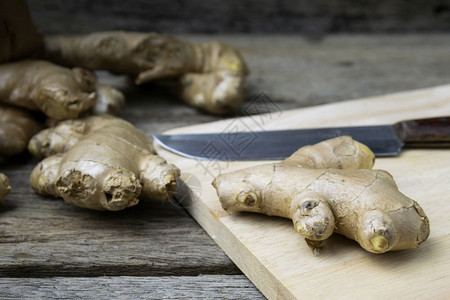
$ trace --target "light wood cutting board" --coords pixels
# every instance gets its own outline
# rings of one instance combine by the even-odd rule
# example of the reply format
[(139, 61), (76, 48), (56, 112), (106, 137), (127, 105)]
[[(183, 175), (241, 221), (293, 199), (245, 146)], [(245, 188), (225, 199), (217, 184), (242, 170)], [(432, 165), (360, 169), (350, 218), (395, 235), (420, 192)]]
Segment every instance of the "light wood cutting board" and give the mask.
[[(155, 143), (156, 150), (162, 157), (178, 166), (182, 171), (182, 178), (187, 185), (181, 184), (177, 196), (181, 203), (255, 285), (270, 299), (300, 298), (305, 299), (438, 299), (450, 299), (450, 150), (406, 150), (398, 157), (376, 159), (375, 168), (388, 170), (393, 175), (401, 191), (408, 196), (418, 201), (430, 219), (431, 234), (428, 240), (417, 249), (376, 255), (364, 251), (357, 243), (340, 236), (333, 237), (319, 256), (314, 256), (302, 238), (294, 229), (291, 220), (248, 213), (228, 213), (222, 209), (211, 182), (216, 174), (255, 165), (262, 162), (223, 162), (199, 161), (182, 157), (167, 151)], [(288, 111), (275, 111), (270, 114), (233, 119), (175, 129), (165, 134), (218, 132), (240, 130), (271, 130), (296, 128), (386, 124), (408, 119), (450, 115), (450, 85), (432, 88)], [(264, 103), (254, 102), (255, 106), (272, 105), (266, 98)]]

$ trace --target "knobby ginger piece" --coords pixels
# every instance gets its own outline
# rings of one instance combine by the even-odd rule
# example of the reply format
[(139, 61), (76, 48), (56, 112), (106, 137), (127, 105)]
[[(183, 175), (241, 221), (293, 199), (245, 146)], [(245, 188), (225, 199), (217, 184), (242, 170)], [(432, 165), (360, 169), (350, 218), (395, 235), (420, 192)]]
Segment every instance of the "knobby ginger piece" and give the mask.
[(11, 189), (7, 176), (2, 173), (0, 173), (0, 202), (2, 202), (4, 196), (8, 194), (10, 194), (9, 193)]
[(36, 156), (48, 156), (35, 167), (30, 177), (30, 185), (38, 194), (61, 197), (67, 202), (82, 207), (97, 210), (120, 210), (137, 204), (140, 197), (162, 200), (169, 199), (176, 188), (176, 182), (180, 173), (178, 168), (156, 155), (150, 143), (143, 133), (124, 120), (106, 115), (61, 122), (58, 126), (41, 131), (29, 142), (29, 151)]
[[(55, 65), (49, 62), (34, 60), (10, 62), (0, 66), (0, 102), (7, 103), (33, 110), (43, 111), (48, 117), (54, 120), (59, 120), (73, 118), (89, 113), (94, 114), (117, 114), (120, 108), (124, 106), (124, 97), (121, 92), (111, 87), (99, 84), (95, 85), (95, 76), (87, 71), (76, 67), (72, 70)], [(0, 1), (0, 56), (0, 63), (36, 56), (43, 50), (43, 37), (32, 22), (26, 3), (22, 0)]]
[(51, 118), (58, 120), (74, 118), (94, 105), (96, 98), (95, 90), (96, 86), (96, 81), (95, 77), (91, 72), (78, 68), (70, 69), (56, 65), (47, 61), (35, 60), (24, 60), (20, 61), (0, 64), (0, 101), (6, 103), (36, 111), (41, 111)]
[(48, 37), (45, 41), (46, 58), (63, 65), (81, 67), (93, 70), (106, 70), (119, 74), (127, 74), (133, 77), (136, 84), (140, 84), (157, 79), (178, 78), (181, 98), (189, 105), (208, 112), (218, 114), (225, 114), (235, 111), (240, 105), (245, 96), (246, 88), (245, 78), (248, 74), (247, 66), (237, 50), (228, 45), (218, 42), (210, 42), (199, 44), (194, 44), (155, 33), (123, 32), (99, 32), (86, 35)]
[(223, 208), (229, 211), (247, 211), (288, 218), (292, 219), (296, 230), (302, 235), (314, 250), (319, 250), (322, 246), (322, 242), (336, 232), (356, 241), (366, 250), (373, 253), (383, 253), (387, 251), (417, 248), (430, 234), (429, 221), (419, 204), (401, 193), (392, 177), (388, 172), (380, 170), (372, 170), (374, 155), (366, 146), (354, 141), (349, 137), (339, 137), (300, 149), (290, 157), (280, 163), (266, 164), (240, 170), (217, 176), (213, 183)]
[(26, 150), (29, 141), (43, 126), (31, 113), (23, 109), (7, 105), (0, 104), (0, 156), (12, 156), (21, 153)]
[(117, 115), (121, 109), (125, 106), (125, 98), (123, 94), (118, 90), (110, 86), (103, 84), (97, 83), (96, 88), (96, 98), (95, 105), (91, 109), (90, 113), (93, 115), (100, 115), (104, 114)]
[[(78, 118), (84, 118), (89, 116), (112, 115), (117, 115), (124, 106), (126, 102), (123, 93), (115, 88), (101, 83), (96, 84), (95, 98), (95, 102), (94, 106), (90, 109), (80, 114)], [(58, 120), (51, 118), (47, 118), (44, 124), (48, 127), (53, 127), (57, 125), (62, 120)]]

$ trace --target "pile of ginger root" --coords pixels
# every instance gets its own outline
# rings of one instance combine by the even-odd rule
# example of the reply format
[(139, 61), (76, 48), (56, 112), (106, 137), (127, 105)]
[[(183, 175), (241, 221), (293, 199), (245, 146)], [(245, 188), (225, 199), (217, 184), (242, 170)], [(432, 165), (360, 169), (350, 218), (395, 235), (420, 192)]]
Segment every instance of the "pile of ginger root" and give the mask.
[[(216, 41), (195, 44), (155, 33), (118, 32), (103, 32), (74, 36), (44, 36), (34, 24), (24, 0), (0, 1), (0, 39), (2, 46), (0, 53), (0, 157), (13, 158), (29, 149), (32, 154), (44, 159), (33, 171), (30, 178), (32, 188), (38, 193), (48, 196), (62, 197), (68, 202), (81, 207), (97, 210), (119, 210), (136, 205), (140, 197), (161, 200), (169, 199), (176, 188), (180, 170), (157, 155), (145, 135), (127, 121), (111, 116), (118, 113), (125, 104), (125, 97), (119, 90), (98, 82), (94, 71), (103, 70), (116, 74), (130, 76), (137, 85), (151, 81), (172, 82), (180, 99), (196, 109), (213, 114), (231, 114), (239, 108), (246, 92), (247, 67), (239, 52), (231, 46)], [(6, 176), (1, 174), (0, 199), (11, 190)]]
[[(156, 33), (128, 32), (119, 31), (94, 33), (83, 35), (43, 36), (33, 23), (24, 0), (2, 1), (0, 5), (0, 24), (7, 28), (6, 32), (0, 31), (0, 39), (3, 43), (0, 52), (0, 102), (6, 103), (32, 110), (43, 112), (47, 116), (56, 120), (71, 119), (86, 115), (86, 112), (101, 113), (117, 112), (124, 103), (123, 96), (119, 91), (110, 92), (98, 84), (93, 70), (105, 70), (116, 74), (130, 76), (137, 85), (152, 81), (167, 81), (174, 82), (179, 98), (197, 109), (214, 114), (229, 114), (235, 112), (240, 106), (246, 92), (246, 78), (248, 71), (246, 64), (238, 50), (226, 44), (215, 41), (195, 44)], [(95, 105), (99, 101), (104, 105)]]
[(356, 241), (367, 251), (378, 254), (393, 250), (416, 248), (429, 237), (430, 229), (429, 220), (418, 203), (400, 192), (392, 176), (386, 171), (372, 169), (374, 162), (374, 155), (369, 148), (347, 136), (342, 136), (310, 146), (305, 146), (280, 163), (264, 164), (216, 176), (213, 184), (223, 208), (228, 211), (236, 211), (253, 212), (292, 219), (295, 230), (302, 235), (315, 254), (319, 253), (327, 239), (335, 232)]
[[(144, 197), (162, 201), (170, 199), (177, 186), (180, 170), (157, 155), (146, 136), (130, 123), (114, 116), (126, 102), (124, 96), (118, 89), (98, 83), (94, 70), (103, 70), (131, 77), (137, 85), (156, 80), (169, 80), (176, 84), (179, 98), (194, 108), (213, 114), (228, 114), (237, 110), (245, 96), (248, 70), (238, 51), (231, 46), (218, 42), (195, 44), (155, 33), (119, 32), (103, 32), (74, 36), (44, 37), (33, 23), (24, 0), (0, 1), (0, 29), (0, 40), (2, 44), (0, 51), (0, 157), (13, 157), (27, 150), (35, 156), (43, 159), (31, 172), (30, 185), (38, 193), (45, 196), (60, 197), (70, 204), (89, 209), (115, 211), (134, 206)], [(315, 252), (319, 251), (327, 239), (335, 232), (357, 241), (365, 250), (375, 253), (414, 248), (426, 240), (430, 232), (428, 219), (418, 203), (402, 194), (389, 173), (381, 170), (373, 170), (374, 156), (370, 149), (348, 137), (340, 137), (311, 146), (303, 147), (282, 162), (257, 166), (220, 175), (213, 182), (223, 208), (229, 211), (255, 212), (292, 219), (295, 228)], [(7, 177), (0, 172), (0, 200), (9, 193), (11, 188)]]
[(175, 81), (178, 95), (182, 100), (191, 106), (203, 111), (214, 114), (229, 114), (235, 112), (240, 106), (246, 91), (246, 78), (248, 71), (246, 64), (238, 51), (229, 45), (215, 41), (195, 44), (155, 33), (127, 32), (113, 31), (74, 36), (58, 36), (45, 38), (44, 47), (44, 56), (48, 59), (59, 64), (70, 67), (81, 67), (91, 70), (106, 70), (113, 73), (129, 75), (137, 85), (156, 80), (170, 80)]

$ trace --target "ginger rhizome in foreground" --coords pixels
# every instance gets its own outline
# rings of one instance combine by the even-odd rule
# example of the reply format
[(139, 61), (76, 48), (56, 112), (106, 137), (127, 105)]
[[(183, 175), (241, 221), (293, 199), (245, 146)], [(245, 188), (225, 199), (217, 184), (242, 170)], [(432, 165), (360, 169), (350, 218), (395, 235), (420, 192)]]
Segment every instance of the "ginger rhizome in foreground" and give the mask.
[(373, 253), (381, 253), (391, 250), (398, 250), (416, 248), (429, 237), (429, 221), (419, 204), (401, 193), (391, 175), (384, 170), (372, 170), (374, 155), (366, 146), (354, 141), (349, 137), (339, 137), (300, 149), (290, 157), (279, 163), (265, 164), (220, 175), (213, 182), (223, 208), (229, 211), (244, 211), (255, 212), (292, 219), (295, 228), (315, 251), (322, 247), (322, 242), (336, 232), (356, 241), (366, 250)]
[(219, 42), (210, 42), (199, 44), (194, 44), (155, 33), (123, 32), (99, 32), (86, 35), (74, 36), (60, 36), (46, 38), (45, 43), (46, 58), (60, 64), (72, 67), (81, 67), (93, 70), (107, 70), (117, 74), (127, 74), (134, 78), (136, 85), (155, 80), (175, 78), (178, 82), (181, 98), (189, 105), (208, 112), (218, 114), (225, 114), (235, 111), (240, 105), (245, 96), (246, 88), (245, 79), (248, 73), (247, 66), (237, 50), (230, 46)]
[(39, 157), (48, 156), (35, 167), (30, 177), (30, 184), (38, 194), (62, 197), (65, 201), (81, 207), (97, 210), (120, 210), (137, 204), (140, 197), (162, 200), (169, 199), (176, 188), (176, 183), (180, 173), (178, 168), (156, 155), (151, 144), (145, 135), (125, 120), (108, 116), (96, 116), (83, 119), (64, 121), (55, 127), (41, 131), (29, 142), (29, 149), (32, 154)]

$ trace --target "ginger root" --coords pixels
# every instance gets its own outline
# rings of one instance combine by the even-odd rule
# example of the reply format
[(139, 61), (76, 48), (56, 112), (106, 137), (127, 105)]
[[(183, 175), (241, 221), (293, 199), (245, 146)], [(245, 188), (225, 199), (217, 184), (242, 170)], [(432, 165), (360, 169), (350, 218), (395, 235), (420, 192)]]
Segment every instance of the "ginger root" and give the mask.
[(96, 88), (96, 98), (95, 105), (91, 109), (90, 113), (94, 115), (100, 115), (104, 114), (117, 115), (121, 108), (125, 107), (125, 98), (123, 94), (118, 90), (110, 86), (103, 84), (97, 83)]
[(261, 165), (220, 175), (213, 182), (223, 208), (230, 211), (247, 211), (288, 218), (292, 219), (295, 228), (315, 251), (322, 247), (322, 242), (336, 232), (356, 241), (366, 250), (373, 253), (383, 253), (390, 250), (400, 250), (418, 247), (429, 235), (429, 221), (419, 204), (400, 192), (392, 177), (388, 172), (380, 170), (371, 170), (375, 156), (366, 146), (354, 141), (349, 137), (340, 137), (300, 149), (290, 157), (279, 163)]
[(58, 120), (76, 118), (81, 112), (85, 111), (94, 105), (96, 98), (95, 90), (96, 78), (91, 72), (79, 68), (69, 69), (58, 66), (46, 61), (34, 60), (24, 60), (20, 61), (0, 64), (0, 101), (6, 103), (26, 108), (32, 110), (38, 110), (43, 112), (49, 117)]
[(45, 38), (45, 57), (61, 65), (81, 67), (93, 70), (101, 69), (120, 74), (127, 74), (133, 77), (136, 84), (140, 84), (157, 79), (178, 78), (180, 87), (180, 96), (188, 104), (204, 111), (217, 114), (225, 114), (235, 111), (240, 105), (245, 95), (245, 78), (248, 73), (247, 66), (237, 50), (225, 44), (217, 42), (212, 42), (195, 45), (187, 42), (154, 33), (122, 32), (101, 32), (78, 36), (63, 36)]
[[(11, 62), (0, 66), (0, 101), (29, 109), (42, 111), (50, 118), (56, 120), (68, 119), (78, 117), (92, 107), (89, 112), (93, 114), (117, 114), (119, 110), (124, 104), (124, 98), (122, 93), (109, 86), (99, 84), (95, 86), (96, 80), (94, 74), (79, 68), (69, 69), (58, 66), (46, 61), (26, 60), (27, 61)], [(42, 35), (33, 23), (25, 1), (21, 0), (13, 1), (0, 1), (0, 45), (0, 63), (36, 56), (42, 51), (44, 40)]]
[(32, 154), (41, 157), (51, 155), (39, 163), (34, 169), (30, 177), (30, 185), (38, 194), (61, 197), (67, 202), (82, 207), (97, 210), (110, 210), (115, 211), (136, 205), (139, 197), (145, 197), (157, 200), (165, 200), (171, 197), (176, 188), (176, 182), (180, 173), (178, 168), (156, 155), (150, 143), (143, 133), (124, 120), (106, 115), (76, 120), (63, 121), (58, 126), (44, 130), (31, 139), (29, 149)]
[(31, 113), (26, 110), (7, 105), (0, 104), (0, 156), (12, 156), (23, 152), (27, 147), (29, 141), (43, 126)]
[(2, 173), (0, 173), (0, 202), (2, 201), (4, 196), (8, 194), (10, 194), (9, 193), (11, 189), (7, 176)]

